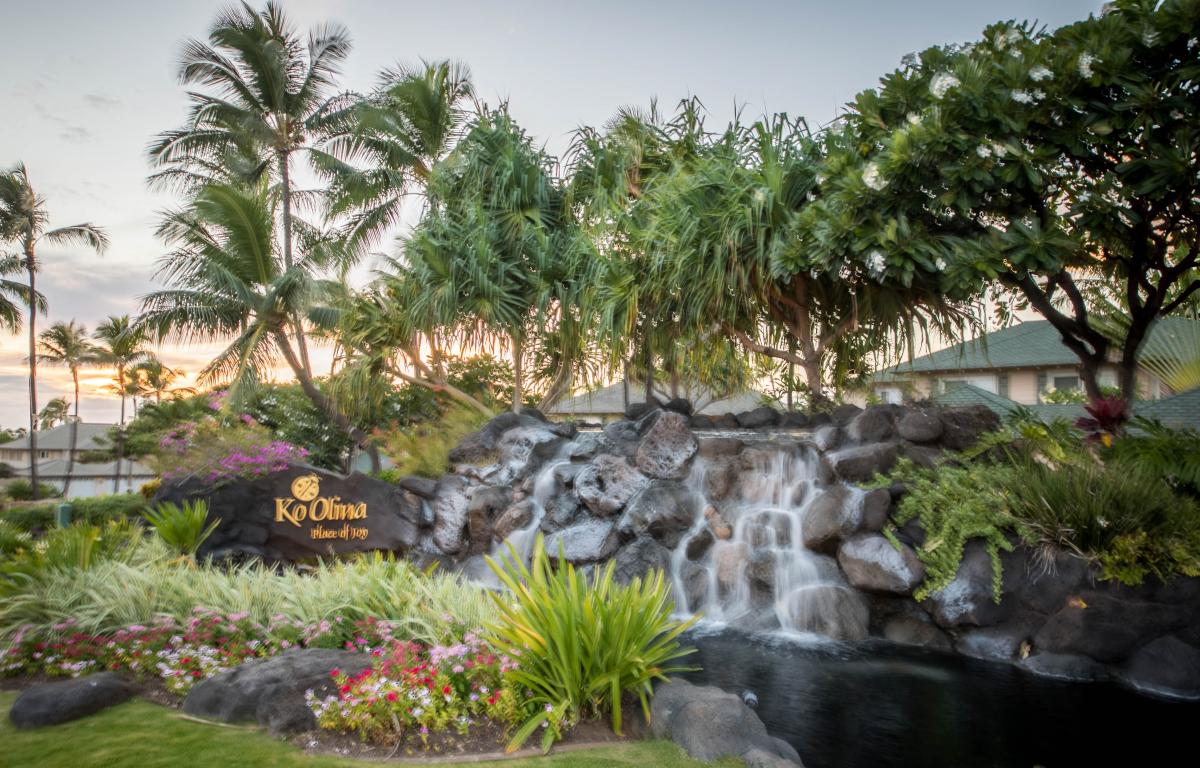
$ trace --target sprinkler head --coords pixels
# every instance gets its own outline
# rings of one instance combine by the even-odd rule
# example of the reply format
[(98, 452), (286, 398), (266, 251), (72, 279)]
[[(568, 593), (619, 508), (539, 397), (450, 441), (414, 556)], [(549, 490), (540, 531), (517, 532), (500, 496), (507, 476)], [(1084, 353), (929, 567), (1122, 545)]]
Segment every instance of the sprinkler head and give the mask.
[(744, 704), (752, 710), (757, 709), (758, 703), (758, 697), (752, 691), (746, 690), (741, 693), (741, 698)]

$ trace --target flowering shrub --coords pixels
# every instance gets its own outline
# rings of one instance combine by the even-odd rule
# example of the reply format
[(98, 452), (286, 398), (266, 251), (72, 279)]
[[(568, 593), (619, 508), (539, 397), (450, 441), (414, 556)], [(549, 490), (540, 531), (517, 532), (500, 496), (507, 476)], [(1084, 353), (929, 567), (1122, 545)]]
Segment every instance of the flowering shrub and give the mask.
[(524, 717), (525, 699), (508, 680), (507, 673), (517, 668), (516, 661), (496, 653), (469, 632), (462, 642), (454, 645), (425, 647), (414, 643), (394, 642), (386, 653), (380, 647), (372, 651), (379, 659), (373, 667), (356, 675), (348, 675), (336, 669), (331, 674), (338, 693), (321, 698), (310, 690), (306, 695), (309, 704), (322, 728), (355, 733), (365, 740), (413, 736), (426, 743), (430, 732), (448, 730), (464, 734), (482, 719), (508, 727)]
[(234, 479), (258, 477), (286, 469), (289, 463), (306, 459), (308, 451), (285, 441), (274, 439), (271, 433), (247, 414), (238, 418), (224, 421), (214, 416), (179, 424), (159, 438), (157, 455), (151, 461), (165, 480), (193, 476), (211, 484), (223, 483)]

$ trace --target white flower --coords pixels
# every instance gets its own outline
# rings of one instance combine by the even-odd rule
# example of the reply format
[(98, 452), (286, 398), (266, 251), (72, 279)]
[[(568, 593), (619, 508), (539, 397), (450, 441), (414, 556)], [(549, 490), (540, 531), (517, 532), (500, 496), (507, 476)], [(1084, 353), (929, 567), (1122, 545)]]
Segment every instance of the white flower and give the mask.
[(867, 266), (869, 271), (877, 277), (882, 276), (886, 269), (886, 260), (882, 252), (878, 250), (873, 250), (868, 254), (867, 261)]
[(887, 186), (887, 180), (879, 172), (879, 166), (874, 163), (867, 163), (867, 167), (863, 168), (862, 177), (863, 183), (877, 192)]
[(753, 195), (754, 201), (758, 204), (762, 204), (766, 199), (766, 194), (760, 189), (755, 189)]
[(915, 112), (911, 112), (906, 115), (906, 119), (909, 125), (915, 126), (921, 123), (921, 116)]
[(1023, 104), (1032, 104), (1034, 100), (1033, 95), (1029, 92), (1022, 90), (1012, 90), (1011, 95), (1012, 99), (1017, 102)]
[(985, 159), (991, 157), (992, 153), (991, 149), (987, 146), (981, 145), (976, 148), (976, 153), (980, 158)]
[(1152, 47), (1157, 41), (1157, 34), (1152, 30), (1146, 30), (1143, 35), (1142, 39), (1143, 43), (1146, 47)]
[(1191, 37), (1187, 42), (1188, 48), (1195, 48), (1200, 43), (1200, 39), (1195, 37)]
[(952, 88), (957, 86), (961, 83), (958, 78), (947, 72), (942, 72), (937, 74), (931, 79), (930, 86), (931, 93), (935, 98), (940, 99)]
[(943, 271), (947, 268), (947, 264), (943, 257), (938, 257), (935, 261), (935, 268), (939, 271)]
[(1030, 71), (1030, 78), (1036, 82), (1040, 82), (1052, 78), (1053, 75), (1050, 69), (1044, 66), (1039, 66)]
[(1086, 52), (1081, 54), (1078, 60), (1077, 67), (1080, 75), (1085, 78), (1089, 78), (1093, 77), (1094, 73), (1092, 66), (1098, 59), (1094, 56)]
[(991, 146), (992, 153), (998, 158), (1004, 157), (1007, 153), (1007, 148), (1002, 144), (998, 142), (993, 142)]
[(1035, 100), (1039, 101), (1045, 98), (1046, 94), (1043, 90), (1039, 89), (1035, 89), (1031, 94), (1034, 99)]

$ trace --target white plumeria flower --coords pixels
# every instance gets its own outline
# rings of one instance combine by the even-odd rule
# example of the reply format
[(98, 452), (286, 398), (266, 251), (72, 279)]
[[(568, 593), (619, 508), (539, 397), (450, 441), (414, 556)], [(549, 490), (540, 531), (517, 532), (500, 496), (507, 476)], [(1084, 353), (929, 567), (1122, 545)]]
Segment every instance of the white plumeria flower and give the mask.
[(862, 173), (862, 179), (865, 185), (873, 190), (880, 191), (886, 187), (887, 181), (883, 178), (879, 168), (875, 161), (867, 164)]
[(906, 115), (906, 119), (909, 125), (915, 126), (921, 123), (921, 116), (915, 112), (911, 112)]
[(1023, 104), (1029, 104), (1033, 103), (1034, 99), (1033, 95), (1027, 91), (1018, 89), (1011, 92), (1012, 99), (1017, 102)]
[(935, 261), (935, 268), (939, 271), (944, 271), (947, 267), (947, 263), (944, 258), (938, 257)]
[(995, 157), (1000, 158), (1004, 157), (1007, 153), (1007, 147), (998, 142), (992, 142), (991, 149)]
[(871, 251), (868, 255), (867, 260), (867, 266), (870, 272), (878, 278), (886, 271), (886, 260), (884, 254), (880, 251), (876, 249)]
[(961, 83), (958, 78), (952, 74), (947, 72), (942, 72), (937, 74), (931, 79), (930, 88), (931, 93), (935, 98), (939, 99), (943, 98), (950, 89), (957, 86)]
[(1094, 76), (1094, 71), (1092, 66), (1098, 59), (1091, 54), (1086, 52), (1081, 54), (1078, 60), (1077, 67), (1080, 75), (1085, 78), (1090, 78)]
[(1050, 69), (1044, 66), (1039, 66), (1030, 71), (1030, 78), (1036, 82), (1047, 80), (1052, 78), (1053, 74)]
[(976, 148), (976, 153), (980, 158), (985, 159), (990, 158), (992, 154), (992, 150), (987, 146), (981, 145)]

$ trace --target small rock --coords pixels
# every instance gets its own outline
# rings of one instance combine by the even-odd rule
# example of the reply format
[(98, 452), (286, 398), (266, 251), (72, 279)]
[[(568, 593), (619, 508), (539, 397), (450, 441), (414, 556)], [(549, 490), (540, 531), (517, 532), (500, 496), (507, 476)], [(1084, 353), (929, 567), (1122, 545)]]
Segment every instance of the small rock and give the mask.
[(561, 555), (566, 560), (572, 563), (595, 562), (606, 559), (616, 552), (619, 544), (614, 523), (610, 520), (591, 519), (571, 526), (552, 534), (545, 539), (545, 550), (552, 559), (557, 559)]
[(594, 513), (601, 516), (610, 516), (623, 509), (630, 500), (644, 489), (649, 483), (649, 479), (623, 459), (612, 455), (602, 454), (576, 476), (575, 483), (575, 491), (580, 501)]
[(736, 414), (735, 416), (738, 426), (747, 429), (755, 429), (773, 426), (779, 421), (779, 414), (773, 409), (767, 406), (761, 406), (752, 410)]
[(693, 405), (689, 399), (681, 397), (677, 397), (667, 402), (663, 407), (666, 410), (680, 414), (686, 417), (690, 417), (693, 413)]
[(694, 561), (699, 560), (708, 552), (714, 542), (714, 537), (711, 531), (707, 529), (703, 529), (691, 537), (687, 542), (685, 552), (687, 558)]

